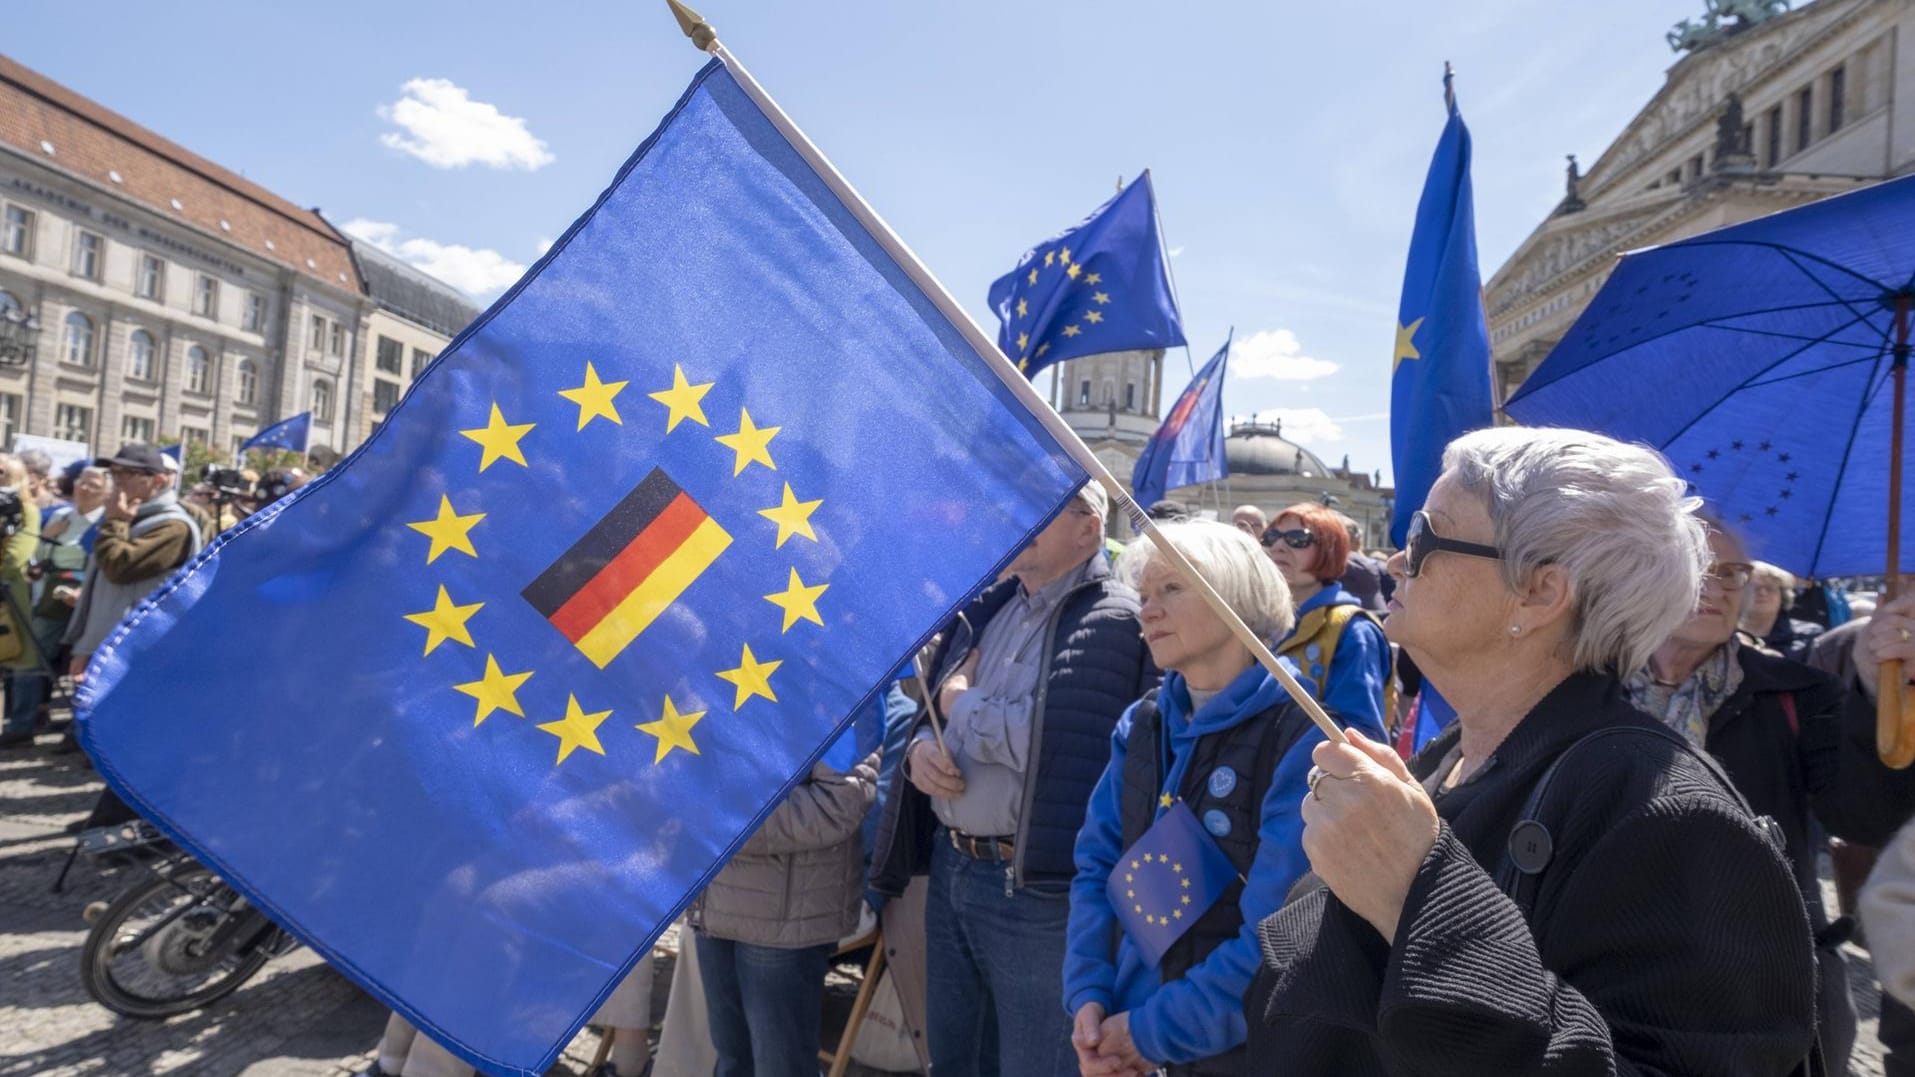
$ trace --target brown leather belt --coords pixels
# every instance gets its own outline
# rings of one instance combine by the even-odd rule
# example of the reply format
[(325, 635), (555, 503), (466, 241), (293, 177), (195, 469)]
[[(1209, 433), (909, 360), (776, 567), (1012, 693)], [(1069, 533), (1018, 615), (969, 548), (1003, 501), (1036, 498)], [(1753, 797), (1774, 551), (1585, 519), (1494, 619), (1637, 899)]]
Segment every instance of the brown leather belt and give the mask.
[(999, 862), (1009, 862), (1014, 858), (1015, 846), (1012, 840), (1000, 837), (977, 836), (954, 830), (946, 830), (953, 848), (961, 854), (976, 860)]

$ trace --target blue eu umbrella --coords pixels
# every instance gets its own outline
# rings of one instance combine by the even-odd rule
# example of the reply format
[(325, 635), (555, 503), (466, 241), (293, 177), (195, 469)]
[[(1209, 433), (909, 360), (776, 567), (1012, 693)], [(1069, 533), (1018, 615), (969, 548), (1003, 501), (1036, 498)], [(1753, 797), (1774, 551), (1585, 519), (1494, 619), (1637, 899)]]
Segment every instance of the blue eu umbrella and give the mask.
[[(1911, 309), (1915, 304), (1915, 178), (1910, 176), (1664, 246), (1628, 253), (1564, 338), (1504, 407), (1525, 424), (1580, 427), (1655, 446), (1760, 558), (1809, 577), (1886, 573), (1892, 598), (1899, 568), (1915, 551), (1901, 525), (1901, 476), (1909, 451), (1903, 436)], [(1883, 756), (1904, 765), (1915, 756), (1915, 701), (1905, 708), (1911, 721), (1887, 724), (1899, 691), (1884, 691)]]

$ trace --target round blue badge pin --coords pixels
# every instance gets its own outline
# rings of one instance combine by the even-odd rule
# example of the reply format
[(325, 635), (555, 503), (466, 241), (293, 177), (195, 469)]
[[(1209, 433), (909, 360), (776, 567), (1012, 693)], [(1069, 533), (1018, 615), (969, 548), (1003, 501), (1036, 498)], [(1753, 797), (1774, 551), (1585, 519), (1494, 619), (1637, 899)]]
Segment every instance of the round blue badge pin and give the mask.
[(1218, 767), (1209, 774), (1207, 785), (1210, 795), (1219, 798), (1227, 797), (1236, 788), (1238, 777), (1233, 768), (1225, 765)]
[(1313, 661), (1321, 657), (1321, 648), (1319, 644), (1312, 643), (1306, 646), (1305, 651), (1306, 656)]
[(1232, 829), (1231, 821), (1225, 813), (1218, 809), (1210, 809), (1204, 813), (1203, 821), (1205, 828), (1213, 835), (1220, 838), (1228, 836)]

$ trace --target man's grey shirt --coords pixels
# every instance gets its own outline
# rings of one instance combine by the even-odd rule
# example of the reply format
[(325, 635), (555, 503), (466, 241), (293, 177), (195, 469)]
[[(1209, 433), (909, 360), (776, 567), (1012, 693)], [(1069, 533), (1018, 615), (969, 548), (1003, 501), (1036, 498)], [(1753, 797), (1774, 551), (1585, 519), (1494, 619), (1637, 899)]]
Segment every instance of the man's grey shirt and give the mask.
[(945, 742), (965, 780), (965, 792), (955, 800), (931, 798), (936, 816), (948, 828), (979, 836), (1011, 836), (1017, 831), (1023, 798), (1039, 673), (1044, 660), (1045, 629), (1064, 596), (1085, 580), (1090, 561), (1030, 594), (1021, 587), (990, 620), (977, 643), (978, 662), (972, 688), (961, 694), (946, 717)]

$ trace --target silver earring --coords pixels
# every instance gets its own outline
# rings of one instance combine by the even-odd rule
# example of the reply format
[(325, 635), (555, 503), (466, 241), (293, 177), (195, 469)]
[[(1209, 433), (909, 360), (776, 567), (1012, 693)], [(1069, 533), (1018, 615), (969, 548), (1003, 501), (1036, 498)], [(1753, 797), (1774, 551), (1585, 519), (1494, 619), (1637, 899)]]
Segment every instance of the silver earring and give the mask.
[(1521, 626), (1513, 624), (1509, 626), (1509, 632), (1512, 637), (1520, 636), (1522, 631)]

